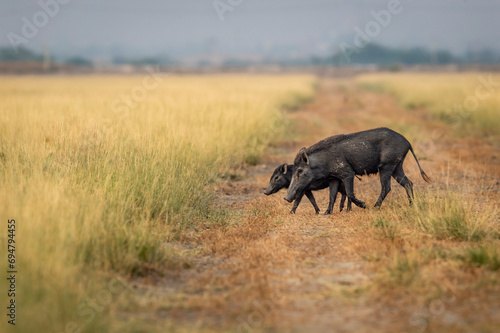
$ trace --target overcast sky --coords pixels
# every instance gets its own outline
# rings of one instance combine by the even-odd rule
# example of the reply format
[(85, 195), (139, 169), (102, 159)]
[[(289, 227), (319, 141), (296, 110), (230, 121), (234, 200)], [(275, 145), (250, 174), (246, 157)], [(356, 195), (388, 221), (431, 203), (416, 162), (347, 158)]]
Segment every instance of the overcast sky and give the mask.
[[(46, 46), (55, 53), (66, 55), (103, 56), (143, 56), (163, 54), (178, 57), (202, 54), (232, 55), (251, 54), (326, 54), (338, 47), (341, 42), (352, 43), (355, 36), (355, 26), (364, 30), (367, 23), (374, 20), (371, 11), (378, 12), (396, 0), (220, 0), (226, 4), (237, 4), (222, 14), (223, 20), (214, 7), (214, 0), (57, 0), (67, 4), (61, 5), (56, 14), (44, 23), (41, 5), (38, 0), (0, 0), (0, 45), (10, 45), (9, 38), (15, 35), (23, 37), (27, 47), (39, 51)], [(448, 49), (458, 54), (467, 49), (491, 48), (500, 51), (500, 0), (400, 0), (399, 14), (391, 15), (391, 21), (386, 27), (380, 26), (380, 31), (372, 38), (373, 42), (390, 46), (405, 47), (421, 46), (433, 49)], [(35, 35), (27, 37), (22, 34), (26, 20), (34, 24), (34, 14), (44, 24)], [(56, 0), (40, 0), (47, 4)]]

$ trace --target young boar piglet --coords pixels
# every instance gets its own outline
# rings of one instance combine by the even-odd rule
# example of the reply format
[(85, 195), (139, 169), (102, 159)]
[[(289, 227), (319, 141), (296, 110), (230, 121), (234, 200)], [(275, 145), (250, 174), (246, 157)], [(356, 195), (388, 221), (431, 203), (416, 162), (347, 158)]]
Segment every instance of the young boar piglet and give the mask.
[[(282, 189), (289, 187), (294, 169), (294, 165), (283, 164), (276, 168), (273, 173), (270, 180), (269, 185), (264, 194), (269, 195), (276, 193)], [(303, 194), (305, 194), (313, 206), (317, 215), (320, 210), (317, 205), (314, 197), (311, 191), (324, 189), (329, 187), (330, 180), (325, 179), (321, 179), (311, 183)], [(340, 204), (340, 212), (343, 210), (346, 197), (345, 187), (342, 182), (338, 181), (338, 182), (333, 201), (329, 204), (329, 208), (324, 214), (331, 214), (336, 196), (338, 191), (342, 196)], [(303, 196), (303, 195), (295, 199), (292, 209), (289, 213), (294, 214)], [(351, 211), (351, 201), (348, 199), (347, 211)]]

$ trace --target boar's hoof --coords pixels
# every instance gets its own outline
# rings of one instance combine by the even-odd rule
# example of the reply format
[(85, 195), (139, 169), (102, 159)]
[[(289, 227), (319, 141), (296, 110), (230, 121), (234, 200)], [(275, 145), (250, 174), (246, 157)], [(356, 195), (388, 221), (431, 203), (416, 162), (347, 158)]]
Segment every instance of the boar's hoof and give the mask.
[(332, 213), (331, 210), (326, 210), (324, 214), (325, 215), (330, 215)]
[(315, 214), (318, 215), (320, 211), (318, 209), (317, 211), (316, 209)]
[(293, 208), (290, 212), (290, 214), (295, 214), (295, 210)]

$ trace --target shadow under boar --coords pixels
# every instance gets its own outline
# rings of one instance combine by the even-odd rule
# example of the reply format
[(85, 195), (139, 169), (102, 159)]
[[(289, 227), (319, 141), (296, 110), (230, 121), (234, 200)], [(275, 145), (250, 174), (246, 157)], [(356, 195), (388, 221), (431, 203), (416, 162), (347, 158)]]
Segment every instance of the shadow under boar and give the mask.
[[(276, 168), (273, 173), (270, 180), (269, 185), (264, 194), (269, 195), (276, 193), (282, 189), (289, 187), (295, 167), (294, 165), (283, 164)], [(320, 190), (328, 188), (331, 181), (327, 179), (320, 179), (311, 183), (304, 192), (304, 193), (314, 207), (316, 214), (318, 214), (320, 210), (311, 191)], [(325, 214), (330, 214), (332, 211), (336, 196), (337, 196), (337, 191), (341, 193), (340, 212), (342, 212), (346, 198), (346, 194), (344, 185), (338, 179), (332, 182), (337, 182), (336, 186), (338, 187), (334, 194), (333, 202), (330, 202), (329, 207)], [(292, 209), (289, 213), (294, 214), (303, 196), (303, 195), (295, 199)], [(351, 211), (351, 201), (348, 199), (347, 211)]]
[[(289, 202), (302, 195), (311, 183), (317, 180), (326, 178), (339, 179), (344, 183), (347, 196), (353, 203), (362, 208), (366, 207), (365, 203), (354, 196), (353, 181), (356, 175), (374, 174), (379, 173), (382, 187), (380, 195), (374, 207), (380, 207), (384, 199), (391, 189), (391, 176), (395, 178), (398, 183), (405, 188), (411, 205), (413, 197), (413, 184), (406, 176), (403, 169), (403, 163), (408, 151), (411, 151), (417, 163), (422, 177), (427, 182), (431, 181), (422, 169), (412, 147), (406, 138), (400, 134), (388, 128), (378, 128), (350, 134), (334, 136), (325, 139), (308, 148), (301, 148), (294, 161), (295, 168), (285, 200)], [(331, 180), (330, 185), (330, 191), (335, 190), (335, 181)]]

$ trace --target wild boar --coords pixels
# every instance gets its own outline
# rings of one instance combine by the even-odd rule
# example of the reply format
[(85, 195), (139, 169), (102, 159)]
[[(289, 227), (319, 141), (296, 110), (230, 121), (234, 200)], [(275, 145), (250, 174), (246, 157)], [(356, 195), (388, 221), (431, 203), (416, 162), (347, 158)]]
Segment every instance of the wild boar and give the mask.
[(406, 176), (403, 169), (403, 163), (408, 151), (412, 153), (417, 163), (422, 177), (427, 183), (431, 180), (422, 169), (410, 143), (404, 136), (388, 128), (377, 128), (369, 130), (350, 134), (333, 136), (325, 139), (308, 148), (301, 148), (294, 161), (295, 168), (287, 194), (284, 199), (290, 202), (296, 198), (302, 196), (312, 182), (322, 179), (333, 179), (330, 183), (330, 191), (335, 191), (335, 179), (340, 179), (344, 184), (348, 198), (359, 207), (366, 208), (365, 203), (354, 196), (353, 182), (355, 175), (373, 174), (380, 173), (380, 179), (382, 187), (380, 195), (374, 207), (380, 207), (384, 199), (391, 189), (391, 175), (405, 189), (411, 205), (413, 197), (413, 184)]

